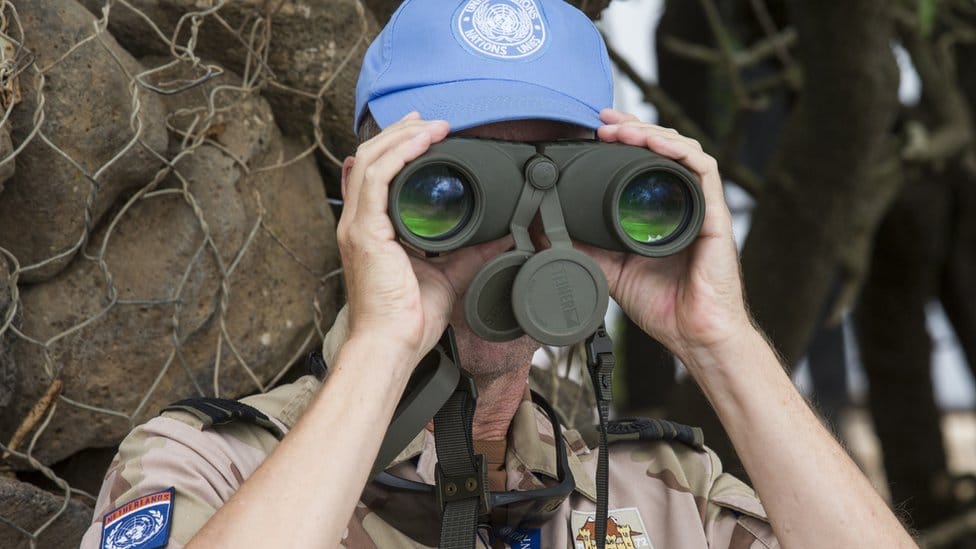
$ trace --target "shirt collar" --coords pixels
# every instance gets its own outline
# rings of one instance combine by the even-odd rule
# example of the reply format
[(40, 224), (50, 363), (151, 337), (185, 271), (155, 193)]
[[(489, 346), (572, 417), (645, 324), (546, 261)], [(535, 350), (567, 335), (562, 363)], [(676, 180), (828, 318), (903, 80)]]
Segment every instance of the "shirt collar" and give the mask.
[[(529, 392), (527, 388), (510, 427), (506, 457), (507, 489), (520, 491), (543, 488), (545, 484), (535, 475), (542, 475), (553, 480), (558, 480), (554, 442), (551, 423), (546, 414), (532, 403)], [(391, 463), (391, 467), (419, 457), (416, 467), (416, 473), (423, 482), (430, 484), (435, 482), (435, 467), (437, 460), (433, 434), (426, 429), (415, 437)], [(585, 469), (579, 457), (591, 453), (578, 431), (563, 429), (563, 436), (567, 449), (569, 467), (575, 479), (575, 490), (592, 501), (596, 500), (595, 482)]]

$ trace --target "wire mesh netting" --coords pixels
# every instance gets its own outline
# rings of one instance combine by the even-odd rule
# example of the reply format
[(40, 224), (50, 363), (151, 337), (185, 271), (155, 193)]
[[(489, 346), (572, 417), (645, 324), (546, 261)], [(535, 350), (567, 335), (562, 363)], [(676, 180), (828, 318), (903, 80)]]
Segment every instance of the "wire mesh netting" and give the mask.
[(0, 251), (0, 447), (4, 472), (0, 477), (0, 545), (7, 547), (75, 547), (88, 521), (106, 460), (126, 432), (171, 401), (194, 395), (232, 397), (272, 388), (322, 337), (335, 315), (339, 272), (332, 217), (323, 180), (334, 176), (351, 144), (351, 87), (364, 49), (375, 32), (375, 21), (358, 1), (154, 0), (3, 0), (0, 15)]

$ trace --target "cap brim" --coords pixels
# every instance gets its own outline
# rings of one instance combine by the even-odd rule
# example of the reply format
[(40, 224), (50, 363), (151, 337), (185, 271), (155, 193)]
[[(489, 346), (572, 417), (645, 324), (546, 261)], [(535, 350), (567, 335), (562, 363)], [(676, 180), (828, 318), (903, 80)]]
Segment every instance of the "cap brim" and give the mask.
[(571, 123), (594, 130), (603, 124), (599, 118), (599, 110), (568, 96), (548, 88), (516, 81), (490, 80), (468, 80), (418, 87), (387, 94), (368, 102), (369, 110), (382, 129), (395, 122), (411, 111), (418, 111), (425, 120), (442, 119), (448, 121), (453, 132), (476, 126), (503, 121), (533, 119), (553, 120)]

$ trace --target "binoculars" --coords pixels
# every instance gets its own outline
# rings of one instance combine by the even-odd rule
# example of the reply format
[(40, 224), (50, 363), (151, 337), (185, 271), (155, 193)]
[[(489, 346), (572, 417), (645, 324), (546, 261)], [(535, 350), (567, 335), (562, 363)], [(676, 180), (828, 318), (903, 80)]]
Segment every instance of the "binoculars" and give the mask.
[[(569, 344), (583, 339), (599, 326), (609, 301), (607, 284), (602, 272), (588, 256), (571, 248), (573, 239), (604, 249), (657, 257), (675, 254), (696, 239), (704, 218), (705, 202), (697, 177), (680, 164), (643, 148), (617, 143), (574, 140), (532, 143), (466, 138), (450, 138), (434, 145), (423, 155), (406, 165), (391, 184), (389, 196), (389, 215), (402, 242), (431, 255), (500, 238), (510, 233), (515, 237), (515, 249), (488, 262), (474, 279), (466, 298), (466, 318), (476, 333), (489, 340), (505, 340), (527, 333), (544, 344)], [(539, 211), (545, 232), (552, 248), (536, 251), (526, 229)]]

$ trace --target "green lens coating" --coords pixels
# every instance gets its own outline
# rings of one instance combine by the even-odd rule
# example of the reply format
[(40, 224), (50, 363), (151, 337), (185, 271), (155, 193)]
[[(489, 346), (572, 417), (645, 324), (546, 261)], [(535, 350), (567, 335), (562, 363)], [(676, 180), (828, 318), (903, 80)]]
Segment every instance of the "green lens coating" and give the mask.
[(639, 175), (629, 182), (619, 197), (618, 210), (621, 227), (628, 236), (635, 241), (646, 244), (661, 243), (676, 235), (683, 227), (690, 214), (691, 198), (685, 182), (676, 175), (668, 171), (658, 170)]
[(406, 228), (416, 236), (433, 240), (442, 240), (453, 236), (469, 220), (474, 208), (474, 202), (471, 190), (460, 172), (446, 165), (432, 165), (424, 167), (413, 173), (400, 190), (397, 202), (400, 218)]

